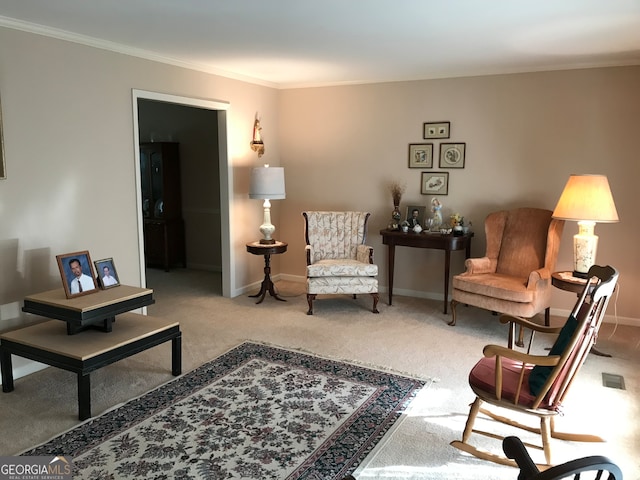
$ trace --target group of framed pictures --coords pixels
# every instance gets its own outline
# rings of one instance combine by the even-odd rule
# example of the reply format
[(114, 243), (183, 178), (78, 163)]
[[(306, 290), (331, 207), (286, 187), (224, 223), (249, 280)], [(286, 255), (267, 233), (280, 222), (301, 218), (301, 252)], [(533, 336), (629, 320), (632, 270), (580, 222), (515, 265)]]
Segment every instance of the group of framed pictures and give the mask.
[[(462, 169), (465, 165), (466, 143), (462, 142), (441, 142), (439, 146), (438, 165), (439, 169)], [(430, 169), (434, 168), (434, 143), (413, 143), (409, 145), (408, 158), (408, 168)], [(421, 194), (448, 195), (449, 172), (422, 172), (421, 179)], [(423, 127), (423, 138), (429, 140), (450, 138), (450, 122), (424, 122)]]
[[(96, 292), (100, 289), (106, 289), (118, 286), (120, 285), (113, 258), (108, 258), (92, 262), (88, 251), (80, 251), (76, 252), (58, 255), (56, 257), (65, 292), (67, 299)], [(94, 274), (94, 265), (97, 275)]]

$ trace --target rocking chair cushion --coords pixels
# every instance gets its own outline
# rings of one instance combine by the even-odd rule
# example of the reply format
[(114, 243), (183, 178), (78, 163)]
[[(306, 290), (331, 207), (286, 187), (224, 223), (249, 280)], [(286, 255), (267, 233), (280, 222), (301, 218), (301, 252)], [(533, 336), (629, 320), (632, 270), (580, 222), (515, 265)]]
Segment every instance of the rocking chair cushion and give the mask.
[[(554, 344), (549, 352), (549, 355), (562, 355), (567, 347), (576, 329), (578, 324), (577, 320), (573, 314), (571, 314), (559, 334)], [(529, 376), (528, 383), (530, 392), (534, 395), (538, 395), (540, 391), (546, 382), (554, 367), (550, 366), (546, 366), (536, 365), (532, 370)]]
[[(496, 357), (484, 357), (474, 366), (469, 375), (469, 384), (478, 394), (478, 390), (495, 396), (495, 381)], [(502, 357), (502, 398), (507, 401), (514, 402), (519, 383), (519, 379), (523, 366), (522, 362)], [(537, 397), (529, 391), (527, 377), (531, 374), (532, 366), (524, 364), (525, 370), (524, 379), (517, 404), (524, 406), (531, 406)]]

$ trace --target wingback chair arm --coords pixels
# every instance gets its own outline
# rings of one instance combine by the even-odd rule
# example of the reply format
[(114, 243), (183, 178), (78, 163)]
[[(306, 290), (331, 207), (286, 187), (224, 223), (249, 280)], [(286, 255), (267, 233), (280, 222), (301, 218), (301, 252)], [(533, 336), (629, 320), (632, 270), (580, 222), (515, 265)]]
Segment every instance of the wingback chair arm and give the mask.
[(500, 316), (500, 320), (501, 324), (514, 323), (519, 326), (538, 332), (553, 334), (558, 334), (561, 330), (563, 326), (556, 327), (552, 327), (541, 325), (524, 318), (508, 314), (503, 314)]
[(561, 356), (557, 355), (533, 355), (511, 349), (510, 348), (498, 345), (486, 345), (483, 350), (483, 355), (486, 357), (502, 357), (525, 363), (530, 365), (553, 366), (558, 365)]
[(543, 267), (532, 271), (529, 275), (527, 285), (527, 290), (535, 290), (539, 289), (538, 283), (541, 281), (551, 282), (551, 273), (549, 269), (545, 267)]
[(356, 252), (356, 260), (365, 263), (373, 264), (373, 247), (365, 245), (358, 245)]
[(474, 258), (470, 258), (465, 261), (465, 265), (466, 269), (465, 274), (472, 274), (495, 273), (497, 265), (497, 260), (486, 257)]
[(307, 266), (311, 265), (312, 251), (313, 250), (312, 246), (308, 245), (305, 246), (306, 260), (306, 264)]

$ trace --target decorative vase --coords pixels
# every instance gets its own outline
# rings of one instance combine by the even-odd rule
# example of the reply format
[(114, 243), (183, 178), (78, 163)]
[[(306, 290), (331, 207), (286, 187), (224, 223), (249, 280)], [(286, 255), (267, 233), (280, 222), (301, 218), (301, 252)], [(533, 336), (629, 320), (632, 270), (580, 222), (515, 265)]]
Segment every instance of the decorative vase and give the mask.
[(394, 208), (392, 214), (392, 221), (390, 227), (390, 229), (394, 230), (398, 230), (401, 218), (401, 213), (399, 207), (399, 205), (394, 205)]

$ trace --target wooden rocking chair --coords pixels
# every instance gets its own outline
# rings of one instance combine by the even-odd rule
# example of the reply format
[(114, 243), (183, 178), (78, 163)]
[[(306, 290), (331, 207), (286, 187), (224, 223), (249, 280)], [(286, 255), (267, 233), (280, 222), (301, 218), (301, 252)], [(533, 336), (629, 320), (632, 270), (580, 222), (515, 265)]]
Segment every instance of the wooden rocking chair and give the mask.
[[(477, 448), (468, 443), (472, 432), (494, 438), (503, 439), (500, 435), (473, 429), (476, 417), (480, 412), (497, 421), (541, 435), (542, 445), (547, 465), (551, 465), (551, 438), (578, 441), (605, 441), (598, 436), (556, 432), (554, 426), (554, 420), (573, 381), (595, 342), (608, 302), (617, 282), (618, 272), (612, 267), (592, 266), (588, 273), (589, 279), (565, 325), (560, 328), (542, 326), (521, 318), (502, 314), (500, 321), (511, 325), (509, 346), (511, 346), (516, 326), (521, 326), (531, 331), (529, 346), (526, 353), (502, 346), (488, 345), (483, 349), (484, 356), (470, 372), (469, 383), (476, 396), (470, 410), (461, 441), (452, 441), (451, 445), (476, 457), (507, 465), (516, 466), (515, 461)], [(559, 333), (557, 340), (548, 355), (530, 355), (532, 336), (536, 332)], [(527, 426), (483, 407), (483, 403), (535, 416), (540, 419), (540, 428)]]

